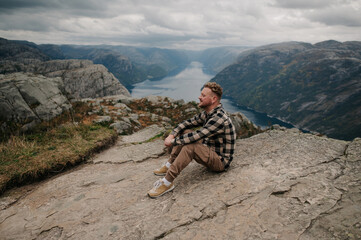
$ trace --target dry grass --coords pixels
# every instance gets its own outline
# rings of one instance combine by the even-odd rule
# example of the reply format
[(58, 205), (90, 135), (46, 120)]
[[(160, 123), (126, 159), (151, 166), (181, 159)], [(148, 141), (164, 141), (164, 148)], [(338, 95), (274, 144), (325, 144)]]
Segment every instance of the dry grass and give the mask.
[(116, 133), (109, 128), (97, 125), (85, 125), (83, 124), (75, 125), (71, 123), (59, 126), (45, 132), (22, 136), (11, 136), (8, 141), (0, 143), (0, 193), (6, 189), (13, 186), (20, 185), (40, 179), (57, 172), (59, 172), (82, 161), (101, 148), (115, 141), (117, 137)]

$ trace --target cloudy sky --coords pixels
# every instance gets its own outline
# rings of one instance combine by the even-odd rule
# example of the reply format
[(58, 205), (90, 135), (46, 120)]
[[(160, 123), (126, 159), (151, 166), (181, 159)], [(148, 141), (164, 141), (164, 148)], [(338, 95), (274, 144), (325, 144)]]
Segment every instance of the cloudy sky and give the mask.
[(271, 43), (290, 41), (300, 41), (312, 43), (332, 39), (339, 41), (361, 41), (361, 0), (223, 0), (219, 1), (209, 0), (0, 0), (0, 37), (17, 40), (27, 40), (39, 44), (43, 43), (64, 44), (103, 44), (192, 49), (202, 49), (210, 47), (231, 45), (250, 46), (258, 46)]

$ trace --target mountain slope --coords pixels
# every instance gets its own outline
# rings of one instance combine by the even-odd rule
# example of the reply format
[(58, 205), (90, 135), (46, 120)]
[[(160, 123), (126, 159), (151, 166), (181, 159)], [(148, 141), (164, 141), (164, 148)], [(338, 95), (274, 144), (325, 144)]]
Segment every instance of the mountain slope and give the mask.
[(86, 59), (91, 60), (95, 63), (102, 64), (110, 70), (119, 80), (122, 84), (129, 88), (134, 84), (149, 79), (158, 79), (166, 76), (174, 71), (184, 68), (189, 62), (188, 57), (182, 51), (154, 48), (139, 48), (124, 46), (108, 46), (110, 45), (92, 46), (66, 45), (39, 45), (39, 48), (47, 54), (55, 59)]
[(19, 41), (0, 39), (0, 61), (14, 61), (6, 63), (7, 68), (2, 67), (0, 70), (3, 73), (9, 73), (17, 71), (16, 65), (25, 61), (27, 65), (30, 59), (35, 64), (40, 61), (53, 60), (76, 59), (90, 60), (97, 64), (102, 64), (125, 86), (130, 89), (133, 84), (141, 82), (147, 79), (156, 80), (169, 75), (175, 74), (187, 67), (192, 61), (200, 61), (204, 66), (205, 71), (215, 74), (223, 69), (230, 64), (236, 61), (238, 54), (247, 49), (246, 47), (224, 47), (212, 48), (201, 51), (178, 50), (174, 49), (146, 48), (126, 46), (96, 45), (63, 45), (43, 44), (39, 45), (25, 41)]
[(314, 131), (318, 131), (332, 137), (343, 139), (352, 139), (361, 135), (361, 124), (359, 120), (361, 116), (361, 42), (349, 42), (341, 43), (334, 41), (327, 41), (313, 45), (297, 42), (283, 43), (264, 46), (242, 53), (236, 63), (228, 67), (221, 72), (212, 80), (221, 84), (224, 88), (225, 95), (232, 97), (238, 104), (247, 106), (290, 122), (298, 127)]
[(93, 61), (96, 64), (101, 64), (108, 68), (111, 73), (118, 79), (121, 84), (128, 87), (135, 82), (139, 82), (145, 80), (147, 77), (147, 69), (139, 68), (137, 67), (125, 56), (113, 51), (105, 49), (99, 49), (92, 47), (82, 46), (54, 45), (50, 44), (38, 45), (34, 43), (23, 41), (7, 40), (0, 37), (0, 73), (3, 74), (16, 72), (31, 68), (35, 69), (37, 65), (38, 65), (45, 61), (51, 60), (80, 59), (85, 59)]
[(48, 55), (54, 59), (85, 59), (93, 61), (96, 64), (101, 64), (108, 68), (111, 73), (118, 79), (120, 83), (129, 88), (132, 84), (143, 81), (146, 79), (147, 74), (145, 69), (140, 68), (136, 67), (134, 63), (129, 60), (129, 58), (114, 51), (97, 47), (90, 46), (56, 45), (51, 45), (39, 45), (38, 48)]
[(7, 61), (5, 60), (11, 61), (15, 60), (18, 61), (21, 59), (34, 59), (42, 61), (50, 60), (49, 56), (48, 56), (33, 46), (36, 45), (29, 42), (23, 41), (12, 41), (2, 38), (0, 38), (0, 60), (3, 61)]
[(196, 59), (203, 64), (207, 71), (208, 71), (213, 74), (216, 74), (222, 70), (226, 67), (235, 62), (240, 53), (248, 49), (247, 47), (219, 47), (215, 48), (210, 48), (200, 52), (198, 57)]

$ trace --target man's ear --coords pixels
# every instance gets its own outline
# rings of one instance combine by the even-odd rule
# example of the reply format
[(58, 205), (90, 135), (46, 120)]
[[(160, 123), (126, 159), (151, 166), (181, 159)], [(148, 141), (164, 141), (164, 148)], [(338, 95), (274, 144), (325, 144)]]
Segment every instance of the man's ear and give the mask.
[(212, 104), (213, 104), (218, 101), (218, 97), (214, 95), (212, 98)]

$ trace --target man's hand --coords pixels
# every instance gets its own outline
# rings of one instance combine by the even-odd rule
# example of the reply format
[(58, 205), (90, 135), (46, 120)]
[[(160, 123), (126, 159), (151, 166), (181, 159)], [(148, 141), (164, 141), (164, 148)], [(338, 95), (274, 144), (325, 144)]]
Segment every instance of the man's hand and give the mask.
[(164, 145), (168, 147), (172, 146), (172, 142), (171, 141), (175, 138), (174, 135), (170, 135), (165, 139), (164, 144)]

